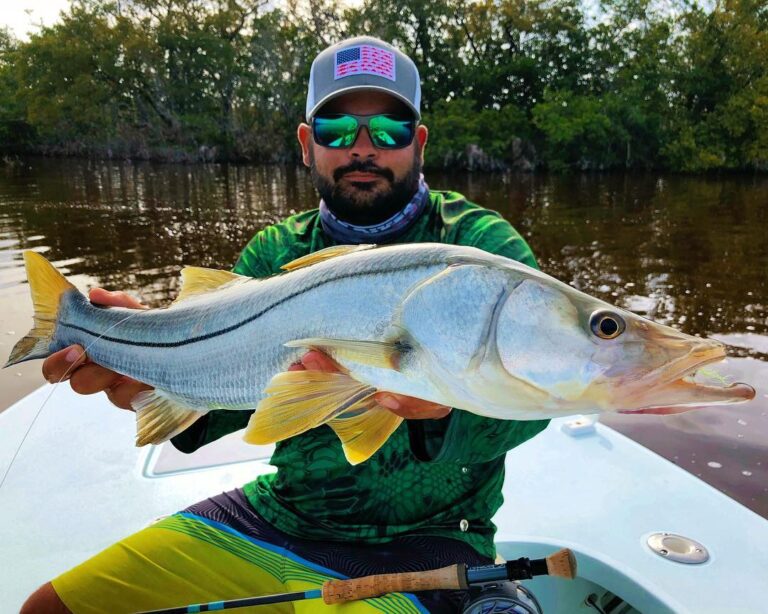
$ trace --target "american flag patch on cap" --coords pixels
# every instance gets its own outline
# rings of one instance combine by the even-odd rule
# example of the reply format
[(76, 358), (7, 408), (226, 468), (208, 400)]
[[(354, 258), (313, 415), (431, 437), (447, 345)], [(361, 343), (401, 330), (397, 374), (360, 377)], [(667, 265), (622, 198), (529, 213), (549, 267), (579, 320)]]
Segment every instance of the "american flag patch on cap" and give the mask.
[(357, 74), (368, 74), (380, 76), (395, 82), (395, 53), (369, 44), (345, 48), (335, 53), (334, 80)]

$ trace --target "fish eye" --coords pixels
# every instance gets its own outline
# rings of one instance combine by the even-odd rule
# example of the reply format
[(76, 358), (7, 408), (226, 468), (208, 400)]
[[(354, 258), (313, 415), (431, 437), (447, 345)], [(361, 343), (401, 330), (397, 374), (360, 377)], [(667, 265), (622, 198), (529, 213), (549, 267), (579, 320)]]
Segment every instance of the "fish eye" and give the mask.
[(590, 328), (595, 335), (603, 339), (612, 339), (617, 337), (625, 331), (625, 322), (618, 314), (608, 311), (600, 310), (593, 313), (590, 318)]

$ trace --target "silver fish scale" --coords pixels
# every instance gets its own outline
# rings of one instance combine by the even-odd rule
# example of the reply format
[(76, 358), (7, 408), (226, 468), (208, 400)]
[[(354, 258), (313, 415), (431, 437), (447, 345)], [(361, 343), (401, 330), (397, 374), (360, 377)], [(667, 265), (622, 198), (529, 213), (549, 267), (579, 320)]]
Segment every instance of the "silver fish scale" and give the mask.
[(262, 391), (273, 375), (284, 370), (306, 350), (284, 347), (284, 342), (310, 337), (368, 340), (381, 340), (409, 288), (445, 269), (448, 257), (484, 253), (472, 248), (443, 245), (402, 245), (354, 253), (263, 280), (253, 280), (234, 287), (186, 299), (170, 307), (139, 312), (118, 308), (95, 308), (73, 292), (65, 297), (60, 314), (60, 325), (52, 351), (76, 342), (86, 347), (90, 357), (98, 363), (186, 400), (191, 407), (253, 408), (262, 397)]

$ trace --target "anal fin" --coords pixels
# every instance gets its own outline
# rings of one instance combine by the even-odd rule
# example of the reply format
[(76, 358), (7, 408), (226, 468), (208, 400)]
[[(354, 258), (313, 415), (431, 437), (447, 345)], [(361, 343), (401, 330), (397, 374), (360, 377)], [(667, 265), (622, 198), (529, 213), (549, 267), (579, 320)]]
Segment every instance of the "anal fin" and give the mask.
[(130, 403), (136, 412), (137, 429), (136, 440), (136, 446), (140, 447), (149, 444), (158, 444), (166, 441), (184, 430), (205, 414), (208, 410), (192, 409), (184, 405), (183, 401), (178, 400), (160, 390), (156, 389), (139, 393)]
[(351, 465), (356, 465), (367, 460), (383, 445), (402, 422), (403, 418), (378, 405), (372, 397), (357, 406), (364, 412), (346, 412), (351, 415), (336, 417), (328, 423), (340, 438), (345, 456)]

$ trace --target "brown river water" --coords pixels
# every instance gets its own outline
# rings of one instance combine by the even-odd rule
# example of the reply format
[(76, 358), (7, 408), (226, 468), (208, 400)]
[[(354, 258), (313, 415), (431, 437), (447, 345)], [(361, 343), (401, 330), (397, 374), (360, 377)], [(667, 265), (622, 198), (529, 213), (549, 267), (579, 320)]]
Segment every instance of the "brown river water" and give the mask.
[[(675, 416), (609, 416), (602, 420), (768, 518), (768, 176), (743, 176), (717, 178), (653, 175), (595, 175), (551, 176), (426, 173), (431, 188), (458, 190), (475, 202), (497, 210), (516, 227), (531, 244), (544, 271), (588, 293), (689, 333), (718, 338), (731, 346), (729, 359), (717, 371), (735, 381), (746, 381), (757, 389), (756, 399), (740, 406), (707, 408)], [(32, 158), (0, 165), (0, 361), (5, 362), (13, 344), (30, 329), (32, 309), (22, 264), (22, 249), (33, 249), (46, 255), (82, 290), (98, 285), (132, 292), (154, 307), (171, 301), (178, 289), (178, 273), (183, 264), (229, 268), (248, 239), (261, 228), (292, 213), (316, 206), (317, 198), (305, 169), (292, 167), (160, 165)], [(38, 360), (0, 371), (0, 412), (43, 383)]]

